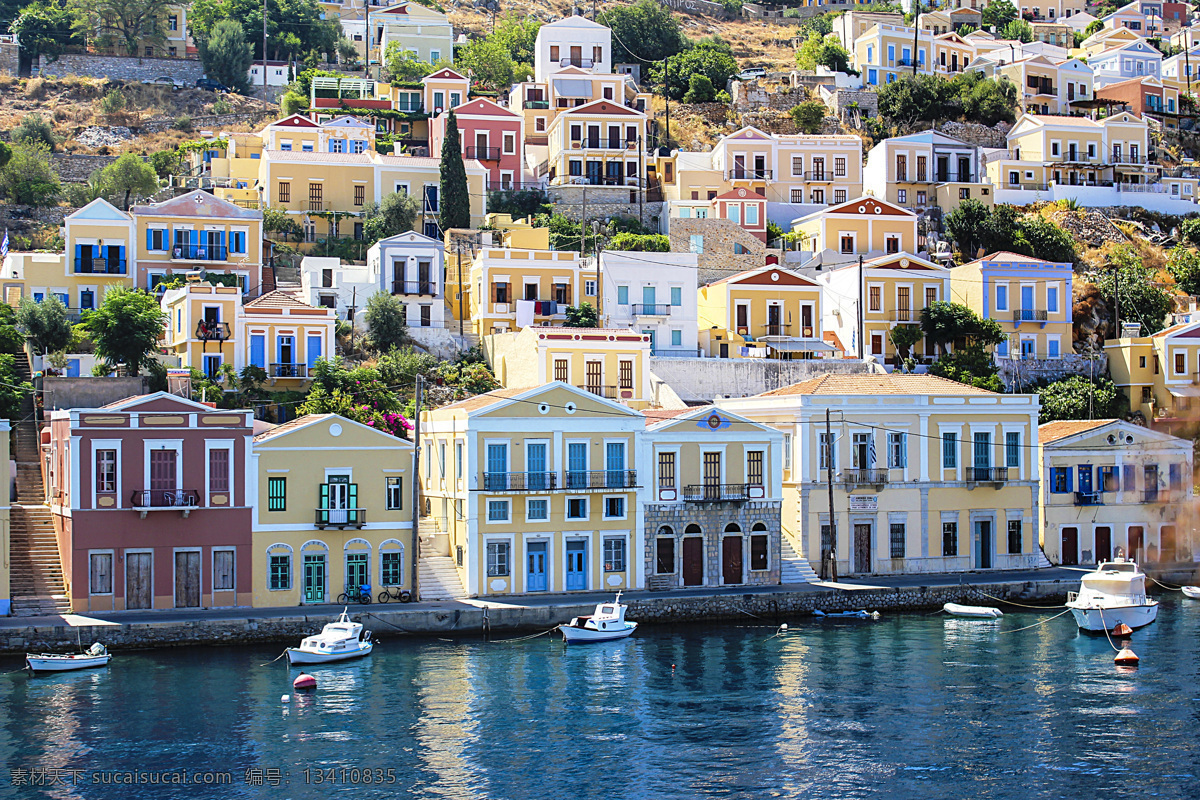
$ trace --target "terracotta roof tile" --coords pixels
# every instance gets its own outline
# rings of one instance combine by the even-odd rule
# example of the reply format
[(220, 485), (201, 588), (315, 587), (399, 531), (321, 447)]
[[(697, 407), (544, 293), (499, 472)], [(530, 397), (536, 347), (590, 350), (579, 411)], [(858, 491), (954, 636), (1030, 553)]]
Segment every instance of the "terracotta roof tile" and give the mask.
[(1101, 419), (1099, 420), (1063, 420), (1046, 423), (1038, 427), (1038, 443), (1045, 444), (1083, 432), (1102, 427), (1116, 421), (1115, 419)]
[(315, 307), (306, 304), (287, 292), (279, 289), (266, 293), (244, 304), (244, 308), (248, 309), (259, 308), (288, 308), (315, 309)]
[(494, 404), (503, 400), (518, 396), (537, 387), (529, 386), (523, 387), (511, 387), (499, 389), (483, 394), (473, 396), (439, 408), (433, 411), (460, 410), (468, 412)]
[(650, 408), (642, 410), (642, 414), (646, 417), (646, 426), (649, 427), (660, 422), (668, 420), (693, 412), (698, 411), (703, 408), (709, 408), (712, 406), (699, 406), (679, 409)]
[(819, 377), (763, 393), (758, 397), (805, 395), (974, 395), (993, 396), (993, 392), (932, 375), (906, 375), (884, 374), (848, 375), (827, 374)]
[(260, 442), (273, 437), (284, 434), (325, 418), (338, 416), (334, 414), (319, 414), (315, 415), (305, 415), (278, 425), (269, 430), (255, 436), (253, 441)]

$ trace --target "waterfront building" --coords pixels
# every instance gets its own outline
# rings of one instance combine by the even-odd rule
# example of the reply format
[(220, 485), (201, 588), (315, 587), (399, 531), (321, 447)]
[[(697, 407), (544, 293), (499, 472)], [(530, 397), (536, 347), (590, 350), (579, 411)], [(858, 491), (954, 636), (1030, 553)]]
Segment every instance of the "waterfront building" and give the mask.
[(646, 411), (647, 423), (638, 460), (645, 495), (641, 509), (645, 541), (643, 573), (650, 588), (701, 587), (780, 584), (781, 572), (782, 447), (786, 437), (779, 431), (724, 410), (707, 407), (687, 409)]
[(1150, 336), (1142, 336), (1138, 325), (1124, 325), (1119, 338), (1106, 340), (1104, 345), (1114, 383), (1128, 398), (1131, 410), (1142, 414), (1152, 428), (1177, 435), (1190, 435), (1196, 431), (1200, 420), (1200, 355), (1200, 322), (1176, 324)]
[(865, 193), (916, 212), (921, 212), (932, 206), (937, 206), (945, 213), (954, 210), (963, 199), (975, 199), (990, 207), (993, 203), (990, 185), (984, 180), (981, 148), (932, 129), (921, 133), (885, 139), (869, 151), (863, 173), (863, 188)]
[(564, 324), (567, 306), (590, 302), (595, 306), (599, 278), (594, 271), (586, 271), (578, 253), (571, 251), (557, 251), (511, 247), (482, 247), (470, 267), (470, 318), (475, 334), (480, 336), (514, 330), (531, 325)]
[(1056, 360), (1072, 351), (1072, 299), (1073, 265), (1068, 262), (1052, 262), (1008, 252), (996, 252), (950, 270), (951, 300), (965, 304), (984, 319), (996, 319), (1006, 338), (995, 347), (996, 358)]
[[(789, 546), (819, 569), (825, 554), (835, 551), (839, 574), (917, 573), (1030, 568), (1037, 564), (1035, 533), (1039, 481), (1036, 465), (1038, 402), (1036, 395), (997, 394), (933, 376), (892, 374), (826, 375), (752, 397), (720, 399), (717, 406), (785, 433), (783, 465), (783, 532)], [(830, 528), (828, 481), (833, 483), (834, 528)], [(826, 411), (830, 412), (831, 449), (826, 439)]]
[(1043, 552), (1052, 563), (1066, 565), (1092, 564), (1113, 558), (1119, 552), (1141, 564), (1192, 560), (1194, 551), (1190, 519), (1185, 516), (1193, 497), (1193, 442), (1120, 419), (1055, 421), (1039, 426), (1038, 462), (1042, 488), (1040, 529)]
[[(623, 252), (606, 250), (599, 256), (602, 279), (601, 328), (631, 329), (649, 337), (650, 355), (656, 357), (694, 357), (698, 356), (697, 275), (699, 255), (690, 253)], [(583, 266), (586, 275), (597, 257), (593, 256)]]
[(600, 591), (641, 588), (645, 582), (640, 556), (643, 537), (637, 457), (639, 439), (645, 428), (645, 418), (629, 406), (557, 380), (538, 387), (501, 389), (422, 413), (422, 490), (436, 529), (436, 548), (453, 557), (464, 590), (472, 597), (549, 592)]
[(373, 597), (383, 590), (411, 589), (412, 526), (411, 471), (413, 443), (332, 413), (301, 417), (255, 435), (249, 464), (253, 505), (253, 605), (270, 607), (330, 603), (342, 591), (351, 592), (361, 585), (371, 585)]
[(906, 208), (879, 197), (861, 197), (814, 212), (792, 221), (792, 230), (803, 235), (803, 249), (823, 265), (829, 265), (857, 261), (859, 257), (872, 258), (879, 255), (918, 252), (917, 215)]
[(98, 408), (80, 408), (51, 411), (44, 449), (47, 495), (72, 612), (84, 613), (132, 609), (211, 608), (251, 604), (251, 509), (247, 491), (253, 419), (250, 411), (226, 411), (163, 392), (133, 397)]
[(830, 355), (837, 348), (825, 340), (822, 312), (822, 288), (816, 280), (787, 269), (770, 265), (733, 275), (701, 287), (698, 293), (698, 320), (702, 347), (708, 356), (723, 358), (768, 358), (791, 359)]

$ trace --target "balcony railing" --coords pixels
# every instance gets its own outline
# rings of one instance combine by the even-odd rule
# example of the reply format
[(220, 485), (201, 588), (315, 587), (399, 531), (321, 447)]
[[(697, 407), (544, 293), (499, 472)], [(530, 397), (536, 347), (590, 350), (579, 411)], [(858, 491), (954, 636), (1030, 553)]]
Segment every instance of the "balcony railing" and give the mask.
[(547, 491), (559, 488), (557, 484), (557, 472), (486, 472), (483, 476), (483, 491)]
[(391, 295), (436, 295), (437, 291), (437, 287), (435, 283), (431, 281), (392, 281), (391, 286)]
[(502, 179), (500, 180), (489, 179), (486, 184), (487, 191), (521, 191), (538, 190), (542, 188), (542, 183), (535, 181), (522, 182)]
[(667, 316), (671, 314), (671, 306), (668, 304), (655, 304), (633, 303), (632, 308), (634, 316)]
[(136, 509), (191, 508), (199, 507), (199, 492), (191, 489), (168, 490), (154, 489), (149, 490), (134, 490), (131, 495), (131, 505)]
[(125, 259), (89, 259), (75, 258), (74, 263), (74, 274), (117, 274), (122, 275), (126, 274), (127, 267)]
[(205, 320), (200, 320), (197, 324), (195, 332), (195, 338), (204, 341), (227, 341), (231, 336), (230, 327), (228, 323)]
[(683, 500), (689, 502), (741, 502), (765, 497), (765, 491), (763, 485), (751, 484), (695, 484), (685, 486), (683, 490)]
[(525, 100), (523, 103), (523, 109), (549, 109), (549, 100)]
[(889, 321), (905, 323), (920, 323), (920, 311), (916, 309), (898, 309), (886, 313)]
[(621, 150), (636, 150), (638, 145), (636, 140), (622, 140), (618, 138), (593, 138), (590, 137), (586, 138), (571, 140), (570, 144), (572, 149), (598, 149)]
[(886, 484), (888, 481), (888, 469), (870, 468), (868, 469), (848, 469), (843, 471), (842, 476), (843, 483), (854, 486), (857, 485), (875, 485)]
[(617, 393), (618, 387), (611, 385), (583, 385), (577, 387), (598, 396), (613, 399), (617, 398)]
[(366, 509), (362, 508), (330, 509), (317, 508), (315, 512), (315, 526), (321, 529), (332, 527), (342, 529), (349, 527), (361, 529), (366, 523)]
[(790, 336), (791, 324), (769, 324), (761, 325), (761, 336)]
[(572, 66), (585, 69), (591, 69), (594, 63), (592, 59), (588, 58), (572, 57), (564, 57), (559, 59), (559, 63), (560, 67), (570, 67)]
[(172, 260), (224, 261), (227, 257), (227, 247), (219, 245), (214, 246), (202, 244), (177, 244), (172, 247)]
[(740, 168), (726, 171), (725, 176), (725, 180), (771, 180), (773, 176), (773, 170), (769, 169), (756, 169)]
[(703, 350), (698, 348), (690, 349), (680, 349), (682, 348), (668, 349), (652, 349), (650, 356), (657, 358), (697, 358), (703, 356)]
[(1048, 312), (1044, 309), (1020, 308), (1013, 310), (1013, 321), (1016, 323), (1027, 321), (1046, 321), (1048, 318)]
[(481, 147), (470, 145), (465, 148), (466, 152), (465, 157), (469, 159), (476, 159), (482, 161), (499, 161), (501, 156), (501, 152), (500, 148), (486, 147)]
[(624, 489), (637, 487), (636, 470), (596, 470), (592, 471), (570, 470), (565, 473), (565, 481), (564, 488), (568, 490), (597, 489)]
[(1074, 493), (1074, 504), (1078, 506), (1094, 506), (1103, 505), (1103, 500), (1102, 493), (1098, 491), (1080, 492), (1078, 491)]
[(999, 483), (1008, 481), (1008, 467), (967, 467), (967, 480), (971, 482), (986, 482)]
[(302, 363), (274, 363), (270, 365), (270, 377), (279, 378), (307, 378), (307, 365)]

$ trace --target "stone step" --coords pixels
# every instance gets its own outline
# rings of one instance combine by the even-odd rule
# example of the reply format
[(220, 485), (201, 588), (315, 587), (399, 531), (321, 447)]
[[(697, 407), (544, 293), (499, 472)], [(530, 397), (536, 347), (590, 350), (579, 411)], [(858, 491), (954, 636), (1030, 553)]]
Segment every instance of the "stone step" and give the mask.
[(421, 600), (451, 600), (464, 598), (468, 595), (461, 583), (454, 560), (445, 556), (423, 556), (419, 562), (419, 592)]
[(819, 577), (805, 557), (801, 556), (791, 537), (786, 534), (781, 534), (781, 583), (785, 584), (806, 583), (815, 583), (819, 581)]

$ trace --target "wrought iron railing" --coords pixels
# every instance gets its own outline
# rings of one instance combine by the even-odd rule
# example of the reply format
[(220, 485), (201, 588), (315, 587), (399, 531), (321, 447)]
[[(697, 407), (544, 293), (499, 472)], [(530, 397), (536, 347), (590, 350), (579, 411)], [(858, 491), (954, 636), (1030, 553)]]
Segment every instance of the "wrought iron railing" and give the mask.
[(671, 306), (668, 304), (654, 304), (634, 303), (632, 306), (633, 314), (640, 316), (666, 316), (671, 314)]
[(843, 483), (851, 485), (873, 485), (884, 484), (888, 482), (888, 470), (879, 468), (859, 468), (843, 470), (842, 479)]
[(617, 397), (618, 387), (611, 385), (582, 385), (577, 387), (598, 396), (613, 399)]
[(165, 490), (159, 489), (149, 489), (147, 490), (134, 490), (131, 495), (131, 505), (135, 508), (167, 508), (178, 507), (183, 508), (199, 506), (199, 492), (192, 489)]
[(548, 491), (558, 488), (557, 474), (553, 472), (485, 472), (483, 476), (483, 491)]
[(1008, 467), (967, 467), (967, 480), (974, 482), (1006, 482), (1008, 479)]
[(225, 261), (227, 256), (227, 247), (220, 245), (190, 244), (175, 244), (171, 251), (173, 259), (209, 261)]
[(1097, 491), (1078, 491), (1074, 493), (1074, 504), (1080, 506), (1094, 506), (1103, 505), (1103, 500), (1102, 493)]
[(74, 274), (126, 274), (127, 268), (126, 259), (108, 259), (104, 258), (90, 259), (74, 258)]
[(270, 377), (279, 378), (307, 378), (307, 365), (303, 363), (274, 363), (270, 365)]
[(391, 294), (396, 295), (436, 295), (436, 284), (431, 281), (392, 281), (391, 286)]
[(764, 486), (744, 483), (734, 484), (719, 484), (708, 483), (688, 485), (683, 488), (683, 500), (690, 502), (739, 502), (754, 499), (759, 499), (765, 496)]
[(366, 524), (366, 509), (362, 508), (332, 509), (317, 508), (315, 512), (315, 526), (322, 529), (330, 527), (344, 528), (348, 527), (361, 528)]
[(636, 470), (568, 470), (565, 474), (564, 488), (568, 490), (595, 489), (617, 489), (636, 488), (637, 484), (636, 475)]

